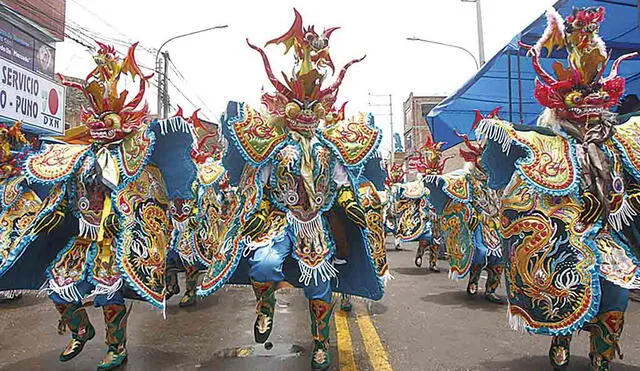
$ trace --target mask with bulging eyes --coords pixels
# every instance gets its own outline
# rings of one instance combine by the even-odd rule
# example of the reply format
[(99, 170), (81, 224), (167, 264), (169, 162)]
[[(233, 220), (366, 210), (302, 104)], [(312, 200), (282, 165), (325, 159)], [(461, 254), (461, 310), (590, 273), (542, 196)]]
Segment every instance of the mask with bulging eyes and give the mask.
[(308, 132), (315, 130), (318, 126), (321, 120), (325, 119), (326, 110), (322, 104), (316, 100), (310, 102), (308, 101), (303, 102), (296, 99), (294, 99), (285, 105), (285, 115), (287, 124), (290, 129), (296, 131)]

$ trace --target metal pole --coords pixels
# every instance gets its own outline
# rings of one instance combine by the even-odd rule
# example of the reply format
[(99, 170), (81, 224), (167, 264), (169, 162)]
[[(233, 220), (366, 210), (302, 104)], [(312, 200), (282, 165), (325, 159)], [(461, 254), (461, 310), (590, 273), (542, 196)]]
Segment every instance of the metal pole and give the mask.
[(390, 120), (391, 140), (391, 150), (392, 156), (391, 154), (392, 164), (394, 161), (394, 152), (395, 154), (394, 141), (395, 138), (394, 133), (393, 117), (392, 100), (392, 94), (389, 94), (389, 110)]
[(155, 69), (158, 75), (157, 100), (157, 115), (160, 120), (163, 110), (163, 104), (164, 96), (163, 98), (164, 88), (164, 82), (162, 70), (163, 70), (162, 65), (162, 61), (160, 58), (156, 58), (156, 67)]
[(456, 45), (430, 40), (414, 37), (408, 37), (407, 40), (412, 41), (417, 41), (434, 44), (444, 46), (455, 48), (463, 51), (469, 55), (473, 60), (477, 70), (478, 68), (479, 70), (479, 65), (478, 61), (474, 55), (473, 53), (472, 53), (468, 50), (462, 47)]
[[(195, 31), (179, 35), (172, 37), (163, 42), (156, 52), (155, 60), (156, 62), (156, 71), (158, 74), (158, 116), (161, 116), (165, 110), (168, 112), (168, 102), (167, 104), (165, 109), (162, 104), (163, 97), (161, 96), (162, 92), (161, 85), (162, 82), (167, 80), (166, 76), (167, 67), (166, 63), (167, 61), (165, 57), (164, 76), (162, 76), (160, 62), (159, 58), (163, 47), (171, 41), (180, 38), (193, 35), (212, 30), (224, 28), (228, 28), (228, 25), (220, 25), (218, 26), (211, 27), (204, 29)], [(166, 118), (167, 112), (164, 117), (160, 118)], [(166, 100), (168, 101), (168, 95)]]
[(485, 64), (484, 42), (483, 29), (482, 19), (481, 6), (481, 0), (476, 0), (477, 20), (478, 37), (479, 49), (479, 58), (481, 66)]
[(169, 57), (169, 53), (165, 51), (166, 52), (162, 52), (164, 62), (163, 77), (163, 100), (162, 105), (163, 103), (162, 117), (160, 118), (164, 119), (168, 117), (169, 113), (170, 100), (169, 96), (168, 87), (168, 71)]

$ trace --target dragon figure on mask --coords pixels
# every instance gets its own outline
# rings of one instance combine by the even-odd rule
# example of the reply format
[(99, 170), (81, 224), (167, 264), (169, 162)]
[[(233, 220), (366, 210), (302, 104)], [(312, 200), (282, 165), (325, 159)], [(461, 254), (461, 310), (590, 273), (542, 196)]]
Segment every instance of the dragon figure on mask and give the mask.
[[(41, 151), (26, 155), (22, 172), (29, 183), (44, 189), (42, 201), (33, 211), (33, 217), (9, 229), (14, 236), (1, 239), (0, 251), (24, 251), (6, 269), (20, 271), (23, 275), (12, 278), (19, 282), (30, 282), (44, 274), (36, 268), (41, 266), (47, 278), (43, 286), (61, 316), (59, 331), (71, 330), (72, 338), (60, 356), (60, 361), (67, 361), (80, 354), (86, 342), (95, 337), (95, 331), (84, 308), (83, 299), (92, 298), (93, 304), (103, 308), (106, 331), (107, 353), (97, 370), (108, 370), (120, 366), (127, 358), (126, 329), (128, 314), (124, 302), (125, 297), (141, 299), (164, 309), (165, 297), (165, 256), (171, 233), (171, 223), (167, 212), (171, 195), (188, 190), (197, 170), (191, 161), (182, 161), (191, 146), (192, 138), (187, 129), (173, 132), (165, 127), (186, 129), (185, 125), (150, 122), (147, 104), (143, 102), (146, 87), (151, 76), (144, 76), (135, 60), (134, 53), (137, 44), (132, 45), (121, 59), (113, 47), (99, 43), (94, 60), (96, 66), (82, 83), (69, 82), (60, 76), (64, 85), (81, 91), (90, 103), (81, 113), (83, 126), (69, 130), (65, 136), (43, 143)], [(132, 97), (118, 86), (124, 77), (139, 82), (137, 94)], [(40, 245), (47, 246), (46, 253), (40, 253)]]
[[(551, 335), (550, 361), (555, 369), (565, 369), (569, 362), (570, 341), (574, 332), (584, 328), (590, 332), (590, 357), (593, 370), (609, 370), (609, 364), (620, 351), (619, 344), (630, 289), (640, 288), (638, 241), (640, 198), (640, 122), (635, 116), (620, 125), (611, 109), (624, 93), (625, 80), (617, 74), (622, 61), (637, 56), (637, 53), (626, 54), (611, 62), (604, 43), (597, 33), (605, 15), (605, 8), (577, 8), (564, 21), (554, 9), (547, 13), (548, 25), (544, 35), (534, 46), (522, 45), (531, 57), (537, 74), (534, 95), (546, 109), (539, 118), (537, 127), (524, 127), (493, 118), (481, 121), (475, 133), (488, 143), (481, 160), (489, 176), (488, 183), (492, 188), (503, 189), (499, 219), (504, 251), (510, 322), (513, 327), (523, 328), (532, 333)], [(553, 63), (553, 73), (547, 72), (539, 61), (544, 49), (549, 52), (565, 49), (568, 55), (566, 66), (559, 62)], [(608, 65), (612, 66), (608, 75), (603, 75)]]
[(429, 269), (434, 272), (438, 272), (437, 263), (440, 245), (440, 226), (429, 198), (429, 190), (424, 185), (424, 178), (437, 174), (441, 174), (447, 161), (451, 156), (443, 158), (442, 153), (443, 142), (434, 142), (431, 136), (428, 136), (423, 147), (410, 159), (410, 166), (418, 175), (418, 179), (411, 182), (393, 184), (392, 190), (393, 208), (396, 223), (395, 236), (397, 249), (400, 242), (418, 241), (418, 247), (414, 262), (416, 266), (421, 267), (424, 254), (429, 250)]
[[(430, 191), (429, 198), (440, 220), (443, 240), (450, 262), (449, 275), (454, 281), (470, 276), (466, 292), (472, 296), (477, 293), (480, 274), (484, 270), (488, 273), (485, 288), (485, 299), (495, 303), (503, 303), (503, 301), (495, 292), (499, 286), (502, 274), (502, 247), (498, 227), (499, 223), (498, 214), (500, 203), (500, 192), (486, 187), (487, 175), (481, 164), (482, 147), (477, 143), (471, 142), (467, 135), (456, 134), (463, 139), (465, 148), (459, 148), (460, 156), (465, 160), (465, 168), (445, 174), (425, 177), (425, 185)], [(484, 117), (476, 110), (476, 119), (473, 128), (484, 118), (497, 118), (499, 108)]]
[[(171, 246), (167, 255), (167, 299), (180, 292), (177, 276), (179, 271), (185, 271), (185, 294), (179, 302), (179, 307), (188, 307), (196, 304), (196, 289), (199, 272), (207, 269), (220, 251), (220, 244), (237, 203), (226, 172), (222, 164), (226, 144), (217, 129), (199, 119), (196, 111), (187, 121), (190, 125), (194, 138), (194, 146), (189, 154), (197, 169), (197, 178), (193, 181), (191, 198), (177, 198), (172, 200), (169, 210), (174, 229), (171, 238)], [(183, 116), (180, 108), (175, 117)]]
[[(226, 233), (220, 255), (214, 259), (198, 290), (198, 295), (208, 295), (217, 290), (226, 282), (251, 283), (257, 298), (257, 316), (254, 327), (255, 340), (260, 343), (266, 342), (274, 326), (275, 291), (282, 280), (303, 288), (309, 303), (314, 344), (311, 363), (312, 369), (327, 370), (331, 363), (328, 345), (330, 322), (333, 309), (332, 291), (378, 300), (383, 296), (383, 280), (388, 277), (381, 204), (377, 191), (383, 189), (384, 171), (375, 157), (382, 133), (373, 125), (373, 116), (361, 114), (354, 119), (345, 118), (344, 105), (339, 108), (335, 106), (338, 91), (349, 67), (363, 59), (355, 59), (344, 66), (333, 83), (326, 85), (334, 66), (329, 53), (329, 39), (338, 28), (330, 28), (320, 33), (313, 27), (304, 27), (299, 12), (295, 11), (295, 20), (289, 32), (265, 44), (285, 45), (285, 54), (293, 51), (295, 62), (292, 75), (283, 74), (284, 80), (280, 80), (273, 74), (269, 60), (264, 50), (248, 42), (249, 46), (260, 54), (269, 80), (276, 92), (262, 94), (263, 111), (255, 110), (244, 103), (230, 102), (222, 124), (224, 134), (232, 144), (225, 159), (225, 169), (243, 169), (238, 176), (230, 174), (232, 184), (239, 179), (238, 190), (239, 204)], [(289, 259), (296, 264), (284, 264)]]

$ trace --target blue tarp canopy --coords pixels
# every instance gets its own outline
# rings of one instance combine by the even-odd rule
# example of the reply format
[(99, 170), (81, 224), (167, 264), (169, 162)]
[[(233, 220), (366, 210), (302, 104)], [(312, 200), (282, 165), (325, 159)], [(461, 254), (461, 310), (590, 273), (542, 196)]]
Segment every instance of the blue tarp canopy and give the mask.
[[(543, 109), (533, 96), (534, 82), (537, 75), (533, 69), (530, 59), (526, 57), (526, 51), (518, 46), (518, 41), (531, 45), (535, 44), (546, 28), (546, 16), (543, 14), (502, 49), (457, 91), (432, 109), (426, 118), (435, 140), (447, 142), (445, 149), (462, 141), (453, 133), (454, 128), (461, 133), (470, 133), (475, 115), (474, 110), (479, 109), (484, 115), (501, 105), (501, 118), (516, 123), (533, 124)], [(554, 6), (564, 18), (571, 13), (573, 7), (603, 6), (606, 10), (605, 19), (601, 25), (600, 36), (605, 42), (612, 55), (608, 68), (618, 56), (635, 51), (640, 51), (640, 31), (638, 27), (639, 14), (637, 0), (560, 0)], [(626, 93), (640, 95), (640, 57), (622, 63), (619, 70), (620, 75), (626, 78)], [(563, 49), (547, 56), (545, 51), (540, 59), (546, 70), (552, 72), (551, 64), (556, 61), (566, 62), (567, 52)]]

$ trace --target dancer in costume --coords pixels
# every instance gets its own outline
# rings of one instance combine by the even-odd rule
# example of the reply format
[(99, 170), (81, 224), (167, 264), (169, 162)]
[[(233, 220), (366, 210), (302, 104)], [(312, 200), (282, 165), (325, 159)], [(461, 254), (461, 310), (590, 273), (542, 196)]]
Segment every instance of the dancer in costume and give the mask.
[[(51, 253), (45, 244), (39, 244), (34, 250), (35, 254), (25, 254), (24, 244), (20, 243), (19, 239), (23, 230), (35, 219), (37, 213), (41, 208), (42, 202), (36, 186), (29, 184), (22, 172), (22, 165), (25, 158), (36, 150), (38, 144), (36, 138), (28, 138), (26, 134), (21, 131), (21, 122), (17, 122), (11, 126), (0, 124), (0, 267), (0, 296), (4, 302), (15, 300), (21, 296), (22, 291), (39, 289), (45, 281), (44, 268), (47, 262), (39, 264), (31, 259), (35, 256), (48, 256), (51, 260), (56, 253)], [(14, 264), (18, 259), (29, 260), (31, 273), (15, 268)], [(39, 269), (40, 275), (33, 273)]]
[[(498, 213), (500, 205), (500, 193), (486, 186), (487, 175), (480, 162), (482, 151), (480, 146), (471, 142), (466, 135), (459, 135), (464, 141), (466, 148), (460, 148), (460, 155), (465, 161), (465, 168), (441, 175), (425, 177), (425, 183), (430, 191), (429, 198), (440, 220), (443, 240), (448, 253), (450, 265), (449, 276), (456, 281), (470, 276), (466, 291), (471, 296), (477, 294), (480, 275), (484, 269), (487, 273), (484, 297), (491, 302), (502, 304), (505, 302), (494, 292), (499, 287), (503, 269), (501, 240), (498, 229), (499, 224)], [(475, 126), (483, 117), (477, 112)], [(497, 110), (486, 117), (497, 117)]]
[[(228, 177), (222, 165), (222, 159), (225, 149), (225, 144), (221, 139), (217, 128), (211, 128), (199, 119), (196, 110), (189, 120), (194, 137), (194, 147), (191, 152), (191, 157), (197, 169), (197, 179), (193, 182), (191, 199), (177, 198), (170, 202), (170, 214), (174, 229), (171, 238), (171, 244), (167, 256), (167, 299), (180, 292), (177, 276), (179, 271), (185, 271), (185, 293), (179, 303), (179, 307), (188, 307), (196, 304), (196, 289), (199, 273), (210, 265), (215, 254), (219, 253), (221, 242), (234, 211), (236, 202), (228, 181)], [(180, 109), (175, 117), (183, 117)]]
[(387, 197), (386, 207), (384, 208), (385, 234), (392, 234), (394, 238), (394, 246), (396, 250), (401, 250), (401, 239), (397, 232), (397, 223), (398, 219), (396, 209), (396, 195), (398, 191), (398, 184), (403, 184), (406, 173), (403, 168), (403, 164), (396, 163), (398, 164), (392, 164), (387, 173), (387, 177), (385, 181), (385, 189)]
[[(257, 316), (254, 327), (254, 339), (260, 343), (266, 342), (274, 326), (275, 292), (279, 282), (284, 280), (303, 288), (309, 303), (312, 335), (314, 342), (310, 366), (315, 370), (326, 370), (330, 367), (329, 342), (330, 319), (333, 311), (332, 292), (340, 292), (376, 300), (382, 298), (384, 278), (388, 276), (381, 205), (377, 191), (382, 189), (385, 175), (378, 159), (374, 159), (382, 134), (373, 124), (372, 116), (362, 114), (352, 120), (344, 118), (344, 107), (336, 109), (337, 92), (349, 67), (363, 59), (356, 59), (345, 65), (333, 83), (325, 84), (328, 70), (333, 70), (329, 49), (329, 38), (337, 28), (330, 28), (318, 34), (313, 27), (304, 27), (299, 13), (295, 10), (295, 21), (287, 34), (266, 43), (286, 45), (285, 53), (295, 52), (294, 72), (282, 82), (273, 75), (267, 55), (262, 48), (248, 44), (261, 55), (269, 80), (277, 91), (261, 96), (266, 111), (260, 113), (243, 103), (229, 102), (223, 126), (224, 134), (233, 144), (224, 160), (238, 162), (224, 166), (230, 171), (244, 164), (238, 188), (240, 203), (226, 235), (221, 255), (215, 258), (199, 288), (199, 295), (207, 295), (217, 290), (238, 270), (232, 282), (252, 284), (257, 300)], [(340, 256), (343, 264), (333, 264), (335, 255)]]
[(447, 161), (451, 156), (442, 159), (442, 142), (435, 143), (429, 136), (424, 145), (412, 160), (412, 164), (420, 178), (416, 181), (396, 184), (394, 192), (394, 207), (396, 215), (396, 237), (403, 242), (418, 241), (418, 247), (414, 262), (416, 266), (421, 267), (424, 254), (429, 250), (429, 269), (434, 272), (438, 272), (437, 263), (440, 246), (440, 225), (429, 199), (429, 190), (424, 185), (424, 177), (436, 174), (441, 174)]
[[(46, 243), (50, 250), (58, 253), (46, 270), (48, 279), (45, 287), (61, 316), (59, 331), (70, 330), (72, 338), (60, 356), (60, 361), (68, 361), (79, 354), (86, 343), (96, 335), (82, 301), (91, 297), (95, 306), (102, 307), (106, 329), (107, 352), (97, 370), (108, 370), (120, 366), (127, 358), (126, 333), (128, 314), (124, 301), (126, 295), (145, 300), (160, 308), (164, 308), (166, 247), (169, 243), (171, 227), (167, 211), (170, 198), (164, 183), (177, 186), (176, 192), (189, 187), (196, 170), (185, 161), (185, 167), (178, 161), (187, 157), (191, 144), (191, 137), (185, 125), (149, 125), (147, 105), (143, 104), (144, 92), (150, 76), (143, 75), (134, 58), (135, 44), (131, 46), (124, 58), (118, 57), (113, 47), (100, 44), (94, 59), (97, 65), (82, 84), (62, 80), (65, 85), (82, 91), (90, 103), (82, 112), (83, 126), (54, 142), (43, 145), (43, 150), (26, 158), (23, 172), (30, 182), (49, 188), (35, 219), (22, 228), (14, 228), (17, 238), (9, 242), (28, 252), (39, 243)], [(122, 77), (139, 78), (139, 91), (131, 98), (128, 91), (119, 91), (118, 84)], [(21, 258), (14, 263), (17, 268), (28, 267), (29, 274), (37, 276), (41, 273), (33, 271), (28, 259)], [(164, 137), (171, 128), (185, 129), (165, 141)], [(167, 170), (163, 177), (161, 169)]]
[[(539, 78), (535, 85), (534, 95), (546, 109), (539, 118), (537, 127), (525, 127), (494, 119), (484, 119), (478, 126), (477, 135), (488, 141), (482, 159), (489, 176), (488, 184), (495, 189), (504, 188), (500, 216), (500, 231), (503, 238), (510, 321), (512, 326), (525, 329), (533, 333), (551, 335), (550, 360), (555, 369), (565, 369), (569, 362), (569, 347), (573, 333), (582, 329), (590, 331), (590, 357), (593, 370), (609, 370), (609, 364), (620, 351), (619, 340), (622, 331), (629, 290), (640, 287), (640, 273), (638, 257), (638, 229), (640, 221), (640, 140), (640, 121), (635, 117), (620, 125), (609, 108), (615, 105), (624, 92), (625, 80), (617, 74), (620, 63), (638, 53), (623, 55), (614, 61), (608, 76), (603, 75), (609, 56), (598, 32), (606, 10), (600, 7), (575, 9), (565, 20), (554, 10), (548, 12), (548, 27), (541, 40), (534, 46), (522, 45), (528, 50)], [(566, 49), (568, 56), (567, 67), (558, 61), (553, 67), (555, 75), (544, 70), (539, 59), (544, 47), (549, 53), (555, 48)]]

